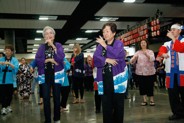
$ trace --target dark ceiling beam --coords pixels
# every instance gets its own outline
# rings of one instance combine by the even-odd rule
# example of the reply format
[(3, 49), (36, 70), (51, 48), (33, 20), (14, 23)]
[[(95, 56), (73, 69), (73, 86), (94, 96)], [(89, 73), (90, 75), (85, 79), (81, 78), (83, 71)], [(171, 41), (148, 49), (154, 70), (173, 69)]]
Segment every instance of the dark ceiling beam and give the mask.
[(97, 41), (95, 40), (93, 40), (91, 41), (82, 47), (81, 46), (82, 51), (83, 51), (93, 46), (99, 44), (95, 42)]
[(80, 29), (89, 19), (90, 18), (92, 18), (98, 10), (102, 8), (107, 2), (107, 0), (81, 0), (80, 2), (74, 11), (71, 16), (61, 30), (61, 33), (56, 35), (60, 35), (61, 36), (57, 36), (55, 40), (61, 43), (62, 44), (64, 44), (69, 38), (74, 37), (75, 33), (76, 35), (77, 33)]

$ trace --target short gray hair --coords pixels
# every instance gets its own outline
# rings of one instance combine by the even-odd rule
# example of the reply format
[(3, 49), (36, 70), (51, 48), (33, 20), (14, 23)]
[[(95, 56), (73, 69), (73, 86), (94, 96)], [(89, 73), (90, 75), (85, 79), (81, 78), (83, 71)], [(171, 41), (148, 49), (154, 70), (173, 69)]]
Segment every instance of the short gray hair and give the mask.
[(44, 38), (45, 31), (49, 29), (53, 32), (54, 36), (55, 35), (55, 31), (52, 27), (48, 26), (45, 26), (43, 30), (43, 33), (42, 34)]

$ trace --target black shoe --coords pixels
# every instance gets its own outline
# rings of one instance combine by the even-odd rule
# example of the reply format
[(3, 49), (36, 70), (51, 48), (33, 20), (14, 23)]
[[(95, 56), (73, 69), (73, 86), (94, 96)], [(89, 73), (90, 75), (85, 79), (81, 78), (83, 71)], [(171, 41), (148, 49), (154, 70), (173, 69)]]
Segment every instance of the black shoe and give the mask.
[(170, 116), (169, 115), (169, 120), (176, 120), (181, 119), (181, 117), (175, 114), (174, 114)]

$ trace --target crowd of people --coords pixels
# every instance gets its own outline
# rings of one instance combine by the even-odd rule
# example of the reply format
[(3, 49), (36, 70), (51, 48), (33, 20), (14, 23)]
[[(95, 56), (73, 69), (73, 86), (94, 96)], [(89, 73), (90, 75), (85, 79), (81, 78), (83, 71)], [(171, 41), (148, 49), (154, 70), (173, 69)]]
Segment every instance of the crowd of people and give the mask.
[(1, 53), (0, 64), (0, 102), (2, 106), (1, 114), (5, 115), (12, 112), (11, 104), (13, 92), (17, 90), (21, 101), (22, 100), (29, 99), (30, 95), (35, 93), (35, 85), (39, 83), (39, 105), (43, 104), (44, 108), (45, 123), (51, 123), (51, 106), (50, 99), (53, 95), (54, 109), (53, 107), (54, 112), (53, 119), (55, 123), (60, 123), (60, 112), (67, 111), (67, 102), (70, 92), (72, 93), (74, 98), (72, 103), (74, 104), (85, 103), (84, 97), (84, 93), (88, 91), (90, 92), (94, 92), (95, 112), (98, 113), (102, 112), (103, 116), (103, 123), (123, 123), (124, 119), (124, 99), (129, 99), (128, 89), (138, 88), (142, 99), (141, 106), (146, 106), (148, 105), (153, 106), (157, 105), (154, 99), (154, 86), (156, 81), (160, 88), (168, 88), (169, 101), (173, 115), (169, 116), (169, 120), (174, 120), (184, 118), (184, 68), (182, 64), (184, 57), (184, 38), (180, 36), (181, 30), (181, 25), (177, 24), (173, 24), (170, 31), (168, 31), (167, 35), (171, 40), (165, 43), (161, 46), (157, 56), (149, 47), (148, 40), (143, 40), (139, 42), (139, 49), (132, 57), (128, 56), (123, 44), (122, 41), (115, 38), (117, 29), (116, 23), (106, 23), (102, 28), (102, 36), (97, 37), (96, 40), (97, 46), (93, 56), (88, 55), (86, 60), (79, 44), (75, 44), (73, 48), (73, 53), (70, 59), (66, 59), (62, 45), (54, 41), (56, 33), (52, 27), (46, 26), (43, 30), (44, 43), (40, 45), (35, 57), (36, 58), (29, 63), (28, 64), (25, 58), (21, 58), (19, 62), (14, 56), (14, 51), (13, 47), (8, 45), (4, 47), (5, 54)]

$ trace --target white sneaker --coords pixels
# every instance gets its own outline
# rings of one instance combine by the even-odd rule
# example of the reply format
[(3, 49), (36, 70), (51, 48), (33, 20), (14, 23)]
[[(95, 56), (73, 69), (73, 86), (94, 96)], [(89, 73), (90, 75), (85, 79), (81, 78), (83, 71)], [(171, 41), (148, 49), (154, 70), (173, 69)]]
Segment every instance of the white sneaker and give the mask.
[(1, 114), (4, 115), (8, 114), (7, 113), (6, 108), (2, 108), (1, 110)]
[(7, 114), (8, 113), (13, 111), (12, 110), (11, 106), (8, 106), (6, 109)]

